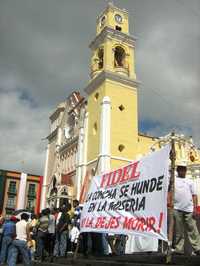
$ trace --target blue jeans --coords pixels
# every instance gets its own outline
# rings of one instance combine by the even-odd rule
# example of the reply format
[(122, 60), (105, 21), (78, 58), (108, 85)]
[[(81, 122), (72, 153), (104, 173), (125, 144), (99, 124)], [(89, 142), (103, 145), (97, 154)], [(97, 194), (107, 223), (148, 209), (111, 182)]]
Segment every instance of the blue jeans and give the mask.
[(38, 231), (37, 240), (37, 255), (43, 262), (44, 258), (44, 250), (46, 249), (48, 237), (48, 233), (46, 232)]
[(62, 256), (64, 257), (66, 253), (67, 247), (68, 232), (66, 231), (65, 231), (61, 233), (57, 233), (56, 235), (56, 239), (54, 249), (54, 256)]
[(106, 239), (106, 235), (104, 232), (102, 235), (102, 245), (103, 251), (102, 249), (103, 255), (108, 255), (109, 253), (108, 243)]
[(2, 241), (1, 249), (0, 260), (1, 263), (6, 263), (7, 256), (8, 250), (8, 248), (12, 241), (12, 238), (9, 236), (3, 236)]
[(9, 248), (8, 254), (8, 258), (7, 263), (8, 261), (8, 266), (16, 266), (17, 259), (18, 253), (19, 252), (21, 253), (23, 260), (23, 264), (27, 266), (30, 266), (31, 264), (30, 258), (29, 251), (27, 244), (27, 242), (22, 240), (14, 240)]

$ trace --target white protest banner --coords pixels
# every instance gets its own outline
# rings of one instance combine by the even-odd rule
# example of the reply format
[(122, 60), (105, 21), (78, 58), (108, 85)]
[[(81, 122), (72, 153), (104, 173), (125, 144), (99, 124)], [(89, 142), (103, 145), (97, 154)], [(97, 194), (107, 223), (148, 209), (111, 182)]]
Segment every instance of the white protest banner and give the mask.
[(133, 234), (141, 236), (148, 236), (160, 239), (167, 240), (167, 195), (168, 187), (169, 165), (169, 156), (170, 146), (168, 145), (162, 149), (144, 157), (137, 161), (118, 169), (102, 175), (93, 177), (87, 196), (85, 200), (83, 210), (81, 216), (81, 232), (96, 232), (120, 234)]

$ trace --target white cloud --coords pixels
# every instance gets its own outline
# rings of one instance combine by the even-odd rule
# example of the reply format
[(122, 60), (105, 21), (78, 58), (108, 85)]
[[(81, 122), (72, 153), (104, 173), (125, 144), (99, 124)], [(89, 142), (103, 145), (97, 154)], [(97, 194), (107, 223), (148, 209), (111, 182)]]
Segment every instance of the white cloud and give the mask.
[(15, 92), (11, 91), (7, 92), (3, 91), (2, 90), (0, 100), (0, 123), (1, 127), (0, 136), (1, 158), (1, 168), (6, 169), (13, 170), (17, 170), (39, 174), (43, 173), (44, 164), (44, 160), (45, 142), (41, 139), (47, 136), (48, 130), (48, 110), (41, 108), (35, 108), (31, 107), (31, 103), (25, 99), (21, 99), (21, 95), (20, 92)]

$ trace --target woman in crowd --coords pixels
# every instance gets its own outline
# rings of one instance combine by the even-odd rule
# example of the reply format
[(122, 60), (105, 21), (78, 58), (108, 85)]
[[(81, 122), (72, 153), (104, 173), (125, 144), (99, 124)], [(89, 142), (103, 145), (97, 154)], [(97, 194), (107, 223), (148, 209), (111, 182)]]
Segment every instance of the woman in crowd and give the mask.
[(37, 255), (38, 259), (42, 261), (44, 260), (45, 252), (47, 249), (48, 232), (49, 220), (49, 213), (48, 209), (44, 209), (43, 211), (42, 209), (41, 215), (39, 218), (37, 226)]
[(71, 221), (70, 220), (70, 216), (68, 213), (69, 209), (70, 211), (70, 207), (67, 203), (67, 206), (62, 208), (62, 212), (61, 215), (58, 215), (56, 223), (56, 238), (54, 250), (54, 256), (58, 257), (59, 256), (63, 257), (66, 255), (67, 247), (68, 231), (68, 227)]

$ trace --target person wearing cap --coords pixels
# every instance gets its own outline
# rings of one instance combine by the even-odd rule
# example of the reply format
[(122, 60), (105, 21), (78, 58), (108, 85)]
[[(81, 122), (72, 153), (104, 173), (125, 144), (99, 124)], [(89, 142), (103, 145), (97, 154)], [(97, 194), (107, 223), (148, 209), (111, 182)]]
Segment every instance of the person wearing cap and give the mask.
[(184, 228), (186, 228), (187, 235), (193, 249), (193, 254), (200, 255), (200, 236), (196, 225), (196, 221), (193, 219), (193, 215), (196, 215), (197, 205), (197, 197), (193, 181), (187, 178), (186, 179), (187, 168), (187, 164), (182, 163), (177, 166), (177, 175), (175, 179), (175, 184), (174, 207), (174, 215), (176, 226), (175, 254), (184, 254)]
[(6, 263), (7, 259), (8, 247), (9, 249), (9, 247), (16, 235), (16, 226), (17, 218), (15, 216), (11, 216), (9, 221), (4, 223), (2, 233), (3, 237), (2, 239), (2, 243), (0, 257), (0, 263), (2, 264)]

